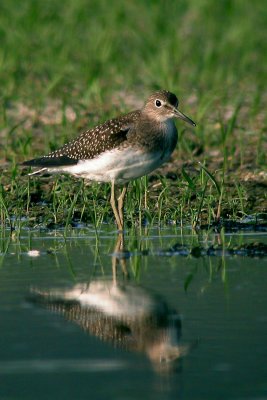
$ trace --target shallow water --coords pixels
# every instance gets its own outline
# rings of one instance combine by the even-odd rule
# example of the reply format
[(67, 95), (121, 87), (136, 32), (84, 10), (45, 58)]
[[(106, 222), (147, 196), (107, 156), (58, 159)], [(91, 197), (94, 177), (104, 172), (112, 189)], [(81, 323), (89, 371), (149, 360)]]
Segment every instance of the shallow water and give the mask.
[(131, 232), (125, 236), (124, 252), (119, 251), (114, 230), (108, 226), (102, 228), (97, 235), (93, 229), (77, 229), (68, 232), (66, 239), (61, 231), (22, 231), (19, 239), (10, 239), (7, 232), (1, 239), (0, 272), (0, 318), (1, 324), (0, 347), (0, 399), (45, 399), (49, 398), (86, 399), (134, 399), (138, 398), (155, 399), (229, 399), (267, 399), (267, 293), (267, 263), (264, 254), (254, 252), (245, 257), (247, 244), (258, 242), (267, 243), (267, 233), (252, 233), (218, 234), (203, 232), (197, 236), (189, 230), (169, 229)]

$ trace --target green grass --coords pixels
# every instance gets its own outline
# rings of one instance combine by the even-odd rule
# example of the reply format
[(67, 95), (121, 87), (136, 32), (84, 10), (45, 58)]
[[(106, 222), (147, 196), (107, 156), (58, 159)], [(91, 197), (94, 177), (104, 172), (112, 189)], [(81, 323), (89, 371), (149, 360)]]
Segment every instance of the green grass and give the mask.
[[(181, 222), (196, 224), (213, 221), (221, 217), (239, 218), (247, 214), (266, 212), (266, 191), (264, 185), (266, 170), (266, 135), (267, 27), (267, 9), (263, 1), (237, 0), (233, 1), (191, 0), (147, 2), (140, 0), (130, 4), (123, 1), (69, 0), (62, 2), (51, 0), (26, 0), (18, 5), (16, 0), (3, 0), (0, 5), (0, 135), (1, 187), (0, 210), (2, 223), (18, 225), (24, 216), (33, 224), (66, 224), (81, 220), (99, 225), (104, 221), (113, 221), (109, 205), (109, 189), (108, 185), (86, 184), (67, 178), (27, 178), (16, 165), (20, 161), (43, 154), (58, 147), (82, 130), (106, 119), (139, 106), (150, 92), (159, 88), (168, 88), (180, 97), (180, 108), (198, 123), (194, 131), (179, 122), (179, 142), (170, 167), (160, 171), (160, 177), (155, 176), (132, 183), (126, 205), (128, 224)], [(174, 180), (168, 178), (167, 172), (175, 173), (178, 179)]]

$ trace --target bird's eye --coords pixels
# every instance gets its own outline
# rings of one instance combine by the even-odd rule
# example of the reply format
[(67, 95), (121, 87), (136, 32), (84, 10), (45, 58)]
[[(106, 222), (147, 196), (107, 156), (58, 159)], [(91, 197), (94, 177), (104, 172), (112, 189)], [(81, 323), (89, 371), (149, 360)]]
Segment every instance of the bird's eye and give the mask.
[(155, 102), (156, 107), (158, 107), (158, 108), (162, 106), (162, 105), (161, 101), (157, 99)]

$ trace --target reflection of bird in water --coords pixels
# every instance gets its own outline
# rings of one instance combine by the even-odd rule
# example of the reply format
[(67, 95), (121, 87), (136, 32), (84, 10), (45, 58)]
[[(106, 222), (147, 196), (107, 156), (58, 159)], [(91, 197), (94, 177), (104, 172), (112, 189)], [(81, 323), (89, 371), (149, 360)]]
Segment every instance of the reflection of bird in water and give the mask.
[[(147, 355), (157, 370), (169, 371), (175, 367), (175, 361), (186, 355), (193, 345), (180, 344), (181, 328), (181, 321), (178, 312), (169, 307), (163, 298), (135, 284), (131, 284), (125, 279), (129, 277), (126, 264), (128, 253), (124, 248), (124, 235), (119, 233), (114, 250), (112, 260), (112, 269), (113, 275), (112, 279), (96, 279), (86, 284), (77, 284), (68, 289), (51, 289), (46, 291), (33, 288), (31, 300), (52, 311), (60, 313), (68, 320), (74, 322), (87, 332), (111, 344), (115, 347), (120, 347), (128, 350), (141, 352)], [(123, 281), (118, 280), (117, 273), (117, 266), (120, 265), (123, 276)]]
[(189, 351), (189, 345), (183, 345), (179, 343), (181, 332), (181, 321), (177, 312), (169, 308), (163, 299), (136, 285), (116, 283), (112, 280), (96, 280), (86, 284), (78, 284), (67, 290), (61, 289), (52, 289), (48, 291), (33, 290), (32, 300), (55, 312), (62, 314), (68, 320), (76, 323), (87, 332), (100, 338), (124, 349), (146, 353), (157, 369), (164, 363), (168, 370), (174, 362)]

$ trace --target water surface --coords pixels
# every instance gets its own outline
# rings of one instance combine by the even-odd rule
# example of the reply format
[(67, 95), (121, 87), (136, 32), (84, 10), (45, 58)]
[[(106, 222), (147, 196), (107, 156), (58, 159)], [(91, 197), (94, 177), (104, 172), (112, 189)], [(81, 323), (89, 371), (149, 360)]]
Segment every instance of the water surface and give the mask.
[(97, 236), (93, 229), (69, 230), (66, 239), (61, 231), (22, 231), (19, 239), (10, 239), (7, 232), (1, 239), (0, 275), (0, 318), (1, 324), (0, 347), (0, 399), (23, 399), (72, 398), (157, 399), (227, 399), (267, 399), (267, 297), (266, 293), (267, 273), (266, 256), (246, 252), (249, 243), (267, 243), (267, 234), (251, 232), (230, 234), (201, 233), (197, 235), (188, 230), (183, 231), (173, 228), (163, 230), (137, 231), (125, 235), (124, 252), (120, 253), (116, 247), (116, 232), (109, 227), (102, 227)]

